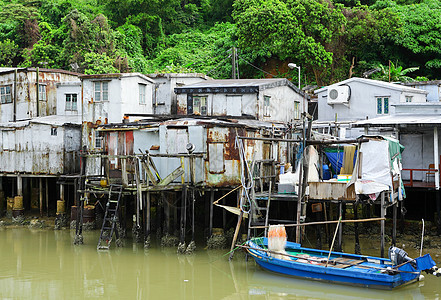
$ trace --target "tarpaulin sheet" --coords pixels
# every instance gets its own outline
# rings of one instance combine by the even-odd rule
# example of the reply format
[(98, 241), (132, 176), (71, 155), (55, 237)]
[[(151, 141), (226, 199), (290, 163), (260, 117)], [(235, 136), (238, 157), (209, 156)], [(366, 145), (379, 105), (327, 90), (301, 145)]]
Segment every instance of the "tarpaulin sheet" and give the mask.
[[(325, 154), (329, 161), (331, 165), (332, 170), (334, 174), (340, 174), (341, 169), (343, 165), (344, 157), (344, 148), (326, 148), (325, 150)], [(353, 162), (353, 166), (355, 163), (357, 155), (357, 151), (355, 151)]]

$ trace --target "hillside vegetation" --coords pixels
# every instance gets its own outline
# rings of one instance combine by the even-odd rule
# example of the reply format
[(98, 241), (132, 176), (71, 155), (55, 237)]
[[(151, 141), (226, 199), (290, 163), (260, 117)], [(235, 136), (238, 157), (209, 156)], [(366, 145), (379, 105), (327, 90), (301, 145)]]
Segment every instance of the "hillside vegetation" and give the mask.
[(441, 67), (441, 1), (435, 0), (205, 0), (0, 0), (0, 66), (9, 66), (59, 68), (86, 73), (140, 72), (144, 73), (165, 72), (201, 72), (215, 78), (230, 78), (232, 73), (232, 47), (237, 48), (238, 75), (242, 78), (285, 77), (297, 82), (297, 70), (289, 70), (287, 64), (292, 61), (301, 67), (302, 84), (326, 85), (349, 77), (369, 74), (370, 78), (389, 80), (389, 68), (393, 80), (430, 80), (439, 78)]

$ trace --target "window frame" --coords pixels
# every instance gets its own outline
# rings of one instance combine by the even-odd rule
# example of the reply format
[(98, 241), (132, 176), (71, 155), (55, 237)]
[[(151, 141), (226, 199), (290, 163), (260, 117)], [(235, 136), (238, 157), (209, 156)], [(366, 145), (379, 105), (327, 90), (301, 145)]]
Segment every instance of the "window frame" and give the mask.
[(47, 102), (47, 93), (46, 84), (43, 84), (39, 83), (38, 86), (38, 97), (39, 101)]
[(294, 119), (299, 120), (301, 115), (300, 112), (300, 102), (298, 101), (294, 101)]
[(271, 116), (270, 112), (271, 100), (271, 96), (265, 95), (264, 95), (263, 112), (263, 113), (265, 117), (269, 117)]
[[(193, 95), (192, 100), (192, 112), (191, 114), (203, 116), (207, 116), (208, 114), (208, 96), (206, 95)], [(204, 105), (202, 105), (202, 102), (204, 102)], [(204, 111), (203, 111), (205, 108), (205, 114)], [(197, 102), (198, 104), (195, 103)]]
[(377, 96), (375, 97), (376, 101), (376, 114), (379, 115), (389, 115), (390, 113), (390, 96)]
[[(411, 103), (413, 99), (413, 96), (405, 95), (405, 103)], [(411, 101), (408, 101), (409, 100)]]
[[(12, 85), (1, 85), (0, 88), (0, 103), (3, 104), (8, 104), (13, 102), (12, 91)], [(8, 94), (7, 89), (9, 89), (9, 93)], [(4, 94), (3, 92), (4, 90)]]
[[(65, 96), (65, 111), (78, 111), (78, 94), (74, 93), (66, 93)], [(75, 98), (75, 109), (73, 106), (74, 101), (72, 100)], [(68, 102), (68, 98), (69, 96), (70, 100)], [(74, 95), (75, 97), (73, 97)], [(68, 104), (69, 102), (69, 106)]]
[[(109, 81), (93, 81), (94, 93), (94, 102), (102, 102), (109, 101)], [(97, 91), (97, 84), (99, 84), (99, 88)], [(106, 90), (104, 90), (104, 86), (106, 86)], [(97, 99), (97, 95), (99, 95), (99, 99)], [(104, 100), (104, 95), (106, 96), (105, 98)]]
[(146, 97), (146, 87), (147, 85), (142, 83), (138, 83), (138, 87), (139, 93), (138, 92), (139, 98), (139, 104), (141, 105), (145, 105), (147, 104)]

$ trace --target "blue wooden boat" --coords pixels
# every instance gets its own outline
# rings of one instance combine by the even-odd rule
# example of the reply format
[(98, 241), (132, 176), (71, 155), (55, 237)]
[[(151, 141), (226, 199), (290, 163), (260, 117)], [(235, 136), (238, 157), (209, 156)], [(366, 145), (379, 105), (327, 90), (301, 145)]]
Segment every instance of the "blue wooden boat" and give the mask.
[(421, 270), (438, 276), (441, 269), (438, 270), (435, 263), (428, 254), (415, 259), (409, 259), (406, 263), (394, 264), (391, 259), (336, 252), (332, 252), (328, 262), (328, 251), (314, 249), (304, 248), (299, 244), (288, 241), (283, 254), (273, 252), (268, 250), (268, 242), (267, 238), (255, 238), (246, 242), (244, 247), (247, 251), (263, 269), (277, 273), (292, 276), (308, 279), (373, 288), (387, 289), (391, 289), (411, 283), (420, 280)]

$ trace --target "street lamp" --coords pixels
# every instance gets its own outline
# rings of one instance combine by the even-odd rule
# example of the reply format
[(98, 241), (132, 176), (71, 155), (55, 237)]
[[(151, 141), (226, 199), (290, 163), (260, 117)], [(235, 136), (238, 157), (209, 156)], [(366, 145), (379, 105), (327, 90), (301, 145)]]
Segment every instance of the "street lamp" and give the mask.
[(301, 86), (300, 83), (300, 71), (301, 67), (296, 65), (295, 63), (289, 63), (288, 66), (291, 69), (297, 68), (298, 70), (298, 85), (299, 91)]

